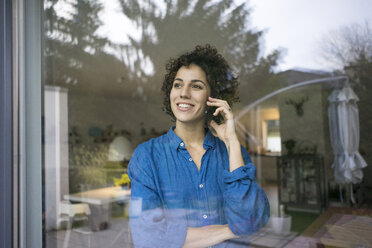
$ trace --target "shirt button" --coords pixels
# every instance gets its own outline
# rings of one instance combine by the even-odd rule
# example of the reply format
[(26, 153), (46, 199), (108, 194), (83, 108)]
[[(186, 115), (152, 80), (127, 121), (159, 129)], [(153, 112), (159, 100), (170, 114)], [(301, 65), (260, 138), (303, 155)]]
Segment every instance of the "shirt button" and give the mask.
[(184, 145), (183, 141), (182, 143), (181, 141), (180, 146), (183, 147)]
[(189, 158), (190, 163), (192, 160), (192, 158)]
[(201, 184), (200, 183), (199, 188), (203, 188), (203, 184)]
[(205, 219), (207, 219), (208, 216), (204, 214), (203, 217)]

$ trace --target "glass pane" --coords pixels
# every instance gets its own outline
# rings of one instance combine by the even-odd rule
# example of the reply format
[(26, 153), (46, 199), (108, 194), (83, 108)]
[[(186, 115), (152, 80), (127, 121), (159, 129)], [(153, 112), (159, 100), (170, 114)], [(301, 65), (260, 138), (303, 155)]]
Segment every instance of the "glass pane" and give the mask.
[[(372, 53), (370, 43), (371, 28), (369, 22), (343, 25), (330, 36), (324, 35), (326, 52), (348, 50), (352, 56), (346, 60), (342, 57), (326, 57), (324, 66), (293, 62), (293, 52), (299, 56), (308, 49), (303, 42), (280, 44), (271, 49), (274, 38), (267, 28), (279, 29), (273, 22), (275, 13), (265, 15), (266, 25), (260, 16), (262, 9), (270, 10), (256, 1), (152, 1), (44, 0), (43, 124), (44, 128), (43, 147), (44, 153), (43, 189), (44, 235), (45, 247), (133, 247), (133, 243), (146, 246), (183, 246), (187, 234), (202, 242), (199, 237), (206, 228), (191, 234), (193, 229), (208, 226), (241, 236), (240, 240), (217, 239), (232, 246), (238, 243), (260, 247), (299, 247), (299, 243), (329, 245), (346, 241), (336, 235), (340, 230), (350, 232), (353, 225), (361, 226), (362, 232), (357, 233), (359, 242), (352, 240), (350, 246), (370, 246), (370, 235), (362, 236), (371, 229), (371, 186), (367, 179), (371, 172), (371, 157), (367, 151), (371, 144), (370, 78)], [(205, 119), (212, 118), (213, 110), (204, 106), (208, 95), (229, 101), (234, 118), (233, 141), (239, 140), (242, 147), (234, 158), (244, 158), (239, 166), (230, 165), (231, 145), (218, 131), (218, 127), (204, 126)], [(166, 63), (198, 45), (204, 46), (210, 43), (231, 66), (220, 73), (223, 80), (213, 80), (222, 63), (211, 64), (216, 58), (203, 64), (184, 66)], [(307, 39), (324, 26), (314, 21), (316, 16), (303, 16), (310, 28), (298, 27), (292, 29), (308, 29)], [(283, 11), (300, 12), (303, 7), (293, 4), (289, 7), (283, 2)], [(199, 72), (197, 78), (189, 81), (181, 72)], [(234, 98), (235, 76), (239, 82), (239, 102)], [(176, 131), (192, 127), (192, 135), (183, 136)], [(171, 148), (170, 137), (178, 142), (175, 151), (167, 152)], [(212, 246), (218, 243), (210, 239), (198, 246)], [(341, 169), (345, 165), (357, 169), (345, 174)], [(194, 120), (187, 119), (191, 109), (197, 109)], [(267, 220), (269, 210), (264, 201), (266, 195), (269, 201), (271, 217)], [(176, 103), (170, 97), (172, 92), (182, 100)], [(277, 21), (280, 31), (288, 27)], [(331, 43), (335, 37), (346, 43)], [(208, 143), (209, 139), (218, 142), (219, 146)], [(255, 174), (247, 153), (256, 168)], [(176, 89), (187, 89), (176, 95)], [(308, 66), (305, 70), (291, 67)], [(212, 131), (227, 143), (212, 135)], [(366, 42), (357, 45), (350, 41)], [(247, 200), (252, 193), (258, 196)], [(169, 173), (168, 181), (162, 180)], [(291, 60), (286, 62), (286, 53)], [(337, 65), (330, 62), (337, 59)]]

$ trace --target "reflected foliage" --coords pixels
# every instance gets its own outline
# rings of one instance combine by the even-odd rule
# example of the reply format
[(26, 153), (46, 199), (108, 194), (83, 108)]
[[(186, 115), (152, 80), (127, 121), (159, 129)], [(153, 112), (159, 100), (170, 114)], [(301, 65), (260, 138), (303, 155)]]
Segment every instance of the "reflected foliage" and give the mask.
[[(190, 1), (172, 1), (168, 0), (160, 1), (147, 0), (143, 1), (119, 0), (123, 15), (129, 18), (140, 34), (140, 38), (129, 37), (129, 44), (113, 44), (108, 38), (97, 35), (97, 31), (102, 24), (98, 17), (104, 6), (97, 0), (82, 0), (70, 2), (63, 0), (45, 0), (45, 73), (44, 77), (46, 84), (67, 87), (74, 92), (112, 95), (120, 97), (138, 97), (142, 100), (147, 101), (154, 95), (153, 99), (161, 100), (160, 90), (165, 64), (168, 59), (194, 47), (195, 45), (209, 43), (217, 47), (229, 62), (238, 75), (243, 86), (243, 101), (250, 102), (270, 91), (277, 81), (273, 79), (272, 68), (275, 66), (280, 55), (279, 51), (274, 51), (266, 57), (262, 57), (260, 42), (263, 36), (263, 32), (249, 29), (249, 16), (251, 11), (245, 3), (236, 6), (233, 0), (221, 1), (210, 1), (204, 0)], [(60, 13), (60, 6), (70, 10), (64, 14)], [(115, 55), (109, 54), (107, 50), (114, 51)]]
[[(44, 67), (44, 80), (47, 85), (55, 85), (69, 88), (73, 92), (79, 92), (83, 93), (96, 92), (104, 93), (111, 86), (115, 86), (123, 81), (122, 77), (130, 72), (119, 59), (112, 55), (107, 53), (104, 49), (112, 44), (107, 38), (97, 35), (97, 30), (102, 24), (99, 18), (99, 14), (103, 7), (97, 0), (80, 0), (75, 2), (70, 5), (69, 2), (60, 0), (45, 0), (44, 5), (45, 21), (44, 26), (45, 30)], [(71, 6), (71, 10), (63, 15), (57, 12), (58, 5)]]
[[(260, 57), (260, 40), (264, 34), (260, 31), (249, 30), (249, 18), (250, 10), (245, 3), (237, 6), (233, 0), (217, 1), (198, 0), (194, 1), (173, 1), (169, 0), (159, 1), (148, 0), (142, 1), (120, 0), (123, 13), (132, 20), (141, 34), (141, 39), (130, 38), (132, 46), (127, 48), (141, 54), (145, 58), (149, 58), (154, 66), (154, 70), (147, 80), (152, 82), (148, 90), (159, 92), (159, 85), (162, 81), (165, 63), (170, 57), (174, 57), (187, 50), (191, 50), (195, 45), (209, 43), (215, 46), (228, 61), (239, 76), (242, 84), (254, 87), (256, 92), (263, 88), (264, 83), (272, 76), (272, 69), (276, 64), (280, 53), (276, 51), (266, 57)], [(137, 67), (138, 71), (147, 69)]]
[(339, 69), (356, 63), (364, 58), (371, 61), (372, 55), (372, 28), (368, 22), (363, 23), (365, 24), (360, 24), (356, 23), (349, 25), (338, 28), (340, 29), (332, 30), (326, 35), (323, 38), (320, 49), (321, 49), (321, 54), (328, 63), (332, 63), (335, 67)]
[(360, 140), (360, 152), (366, 161), (368, 165), (363, 171), (365, 176), (363, 182), (364, 185), (368, 185), (370, 191), (372, 187), (372, 183), (368, 179), (372, 174), (372, 155), (369, 151), (372, 144), (372, 136), (368, 134), (372, 128), (372, 103), (371, 99), (372, 93), (372, 57), (367, 58), (363, 54), (362, 56), (345, 69), (351, 76), (351, 82), (355, 89), (355, 93), (358, 95), (359, 99), (358, 105), (359, 109), (360, 133), (361, 133)]
[(70, 146), (69, 169), (69, 182), (70, 192), (79, 192), (81, 189), (81, 185), (88, 185), (95, 188), (102, 187), (107, 185), (107, 177), (105, 169), (106, 160), (107, 160), (108, 149), (108, 145), (93, 146), (89, 147), (85, 145), (76, 145)]

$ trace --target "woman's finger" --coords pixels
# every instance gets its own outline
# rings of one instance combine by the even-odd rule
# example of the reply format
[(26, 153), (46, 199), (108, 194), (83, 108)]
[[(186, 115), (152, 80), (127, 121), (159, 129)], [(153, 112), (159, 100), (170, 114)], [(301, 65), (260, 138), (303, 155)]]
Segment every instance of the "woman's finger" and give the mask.
[(220, 107), (218, 108), (217, 108), (213, 114), (215, 116), (216, 116), (220, 113), (225, 115), (225, 118), (228, 118), (232, 116), (231, 111), (228, 109), (224, 107)]
[(225, 100), (220, 99), (216, 98), (209, 97), (208, 100), (211, 102), (220, 102), (225, 104), (228, 105), (228, 102)]
[(213, 102), (207, 101), (207, 105), (212, 106), (227, 106), (223, 103), (219, 102)]
[(225, 108), (229, 111), (231, 112), (232, 111), (229, 105), (228, 105), (221, 103), (215, 103), (207, 102), (207, 105), (210, 106), (221, 107)]
[(215, 101), (225, 101), (225, 100), (217, 98), (209, 97), (208, 97), (210, 100)]
[(226, 108), (231, 110), (231, 109), (227, 102), (225, 101), (217, 101), (211, 102), (213, 101), (207, 101), (207, 105), (210, 106), (222, 107), (226, 107)]
[[(216, 116), (221, 112), (225, 112), (225, 109), (224, 107), (220, 107), (216, 109), (213, 115)], [(223, 113), (225, 114), (227, 113)]]

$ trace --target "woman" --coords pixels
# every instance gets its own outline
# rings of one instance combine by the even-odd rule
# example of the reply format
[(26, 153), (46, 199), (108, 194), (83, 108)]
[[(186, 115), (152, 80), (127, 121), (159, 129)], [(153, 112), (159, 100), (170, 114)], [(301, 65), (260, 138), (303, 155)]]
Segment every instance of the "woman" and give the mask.
[(131, 198), (136, 200), (131, 201), (130, 222), (134, 245), (138, 247), (205, 247), (215, 245), (219, 247), (233, 247), (237, 245), (225, 241), (255, 232), (265, 224), (269, 216), (269, 205), (265, 194), (255, 181), (255, 168), (247, 153), (239, 143), (235, 129), (233, 114), (229, 105), (238, 100), (237, 93), (238, 82), (227, 63), (214, 47), (207, 45), (196, 47), (193, 51), (183, 54), (179, 58), (170, 60), (166, 67), (167, 71), (162, 89), (165, 95), (164, 102), (164, 109), (175, 121), (175, 125), (164, 135), (146, 142), (137, 147), (130, 162), (128, 171), (132, 184)]

